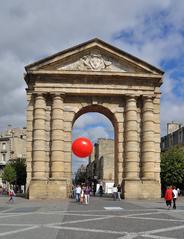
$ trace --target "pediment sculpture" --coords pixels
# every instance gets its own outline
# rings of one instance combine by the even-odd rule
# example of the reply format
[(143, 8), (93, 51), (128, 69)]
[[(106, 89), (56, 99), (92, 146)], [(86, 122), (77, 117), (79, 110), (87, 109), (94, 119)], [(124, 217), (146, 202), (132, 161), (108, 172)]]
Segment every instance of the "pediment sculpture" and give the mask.
[(78, 66), (79, 70), (88, 70), (99, 71), (101, 70), (108, 69), (112, 63), (111, 61), (104, 60), (102, 56), (100, 55), (102, 54), (96, 54), (92, 53), (89, 55), (85, 56), (81, 58)]

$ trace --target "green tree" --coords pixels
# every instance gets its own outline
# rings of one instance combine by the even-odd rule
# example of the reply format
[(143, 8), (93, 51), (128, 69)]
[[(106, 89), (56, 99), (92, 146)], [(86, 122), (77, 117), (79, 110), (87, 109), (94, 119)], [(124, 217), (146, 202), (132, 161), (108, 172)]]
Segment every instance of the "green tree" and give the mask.
[(76, 175), (75, 179), (75, 183), (79, 184), (77, 183), (81, 184), (79, 183), (85, 183), (87, 176), (86, 172), (78, 172)]
[(168, 151), (161, 153), (161, 180), (162, 186), (171, 185), (173, 185), (178, 186), (178, 187), (184, 183), (184, 150), (182, 147), (176, 146), (168, 150)]
[(26, 176), (27, 178), (26, 169), (26, 160), (24, 159), (19, 158), (21, 159), (17, 159), (11, 163), (11, 164), (15, 170), (16, 174), (16, 184), (20, 186), (23, 185), (27, 184), (26, 183)]
[(7, 164), (4, 169), (2, 175), (2, 179), (8, 181), (10, 184), (14, 182), (16, 178), (16, 172), (14, 168), (11, 164)]

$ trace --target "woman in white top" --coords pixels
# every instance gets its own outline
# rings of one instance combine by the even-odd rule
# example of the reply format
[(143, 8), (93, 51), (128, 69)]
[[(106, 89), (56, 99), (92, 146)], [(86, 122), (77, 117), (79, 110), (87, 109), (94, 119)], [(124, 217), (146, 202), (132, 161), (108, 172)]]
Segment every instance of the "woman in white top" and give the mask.
[(175, 186), (173, 186), (173, 209), (176, 209), (176, 201), (178, 197), (178, 191), (177, 191)]
[(117, 190), (118, 192), (117, 187), (114, 183), (112, 190), (113, 196), (113, 200), (116, 200), (117, 198)]

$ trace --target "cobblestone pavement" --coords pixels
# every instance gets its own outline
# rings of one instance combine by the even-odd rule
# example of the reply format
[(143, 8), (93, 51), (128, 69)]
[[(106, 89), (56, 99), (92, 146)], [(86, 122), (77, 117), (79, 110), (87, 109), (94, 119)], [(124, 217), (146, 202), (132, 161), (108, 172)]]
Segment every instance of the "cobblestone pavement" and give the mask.
[(163, 199), (153, 201), (139, 200), (130, 200), (114, 201), (110, 198), (91, 197), (89, 205), (80, 205), (73, 200), (63, 201), (50, 201), (46, 200), (40, 201), (31, 201), (21, 198), (16, 198), (15, 203), (11, 204), (7, 203), (8, 199), (7, 197), (0, 197), (0, 238), (15, 239), (69, 239), (93, 239), (128, 239), (137, 238), (135, 239), (152, 238), (159, 239), (184, 238), (184, 198), (179, 198), (176, 210), (167, 210)]

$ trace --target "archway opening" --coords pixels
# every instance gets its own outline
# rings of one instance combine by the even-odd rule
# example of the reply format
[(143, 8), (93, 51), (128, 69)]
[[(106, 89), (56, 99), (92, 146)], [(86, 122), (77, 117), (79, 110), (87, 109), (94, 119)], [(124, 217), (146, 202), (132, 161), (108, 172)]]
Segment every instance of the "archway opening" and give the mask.
[(85, 158), (80, 158), (72, 154), (72, 178), (74, 184), (81, 183), (87, 183), (92, 185), (97, 184), (103, 184), (106, 193), (110, 192), (112, 186), (117, 180), (117, 144), (115, 143), (117, 138), (117, 125), (116, 120), (114, 114), (107, 109), (101, 106), (94, 105), (92, 106), (84, 107), (78, 112), (76, 114), (73, 121), (72, 137), (72, 141), (79, 137), (86, 137), (90, 139), (94, 146), (93, 149), (93, 153), (89, 157)]

